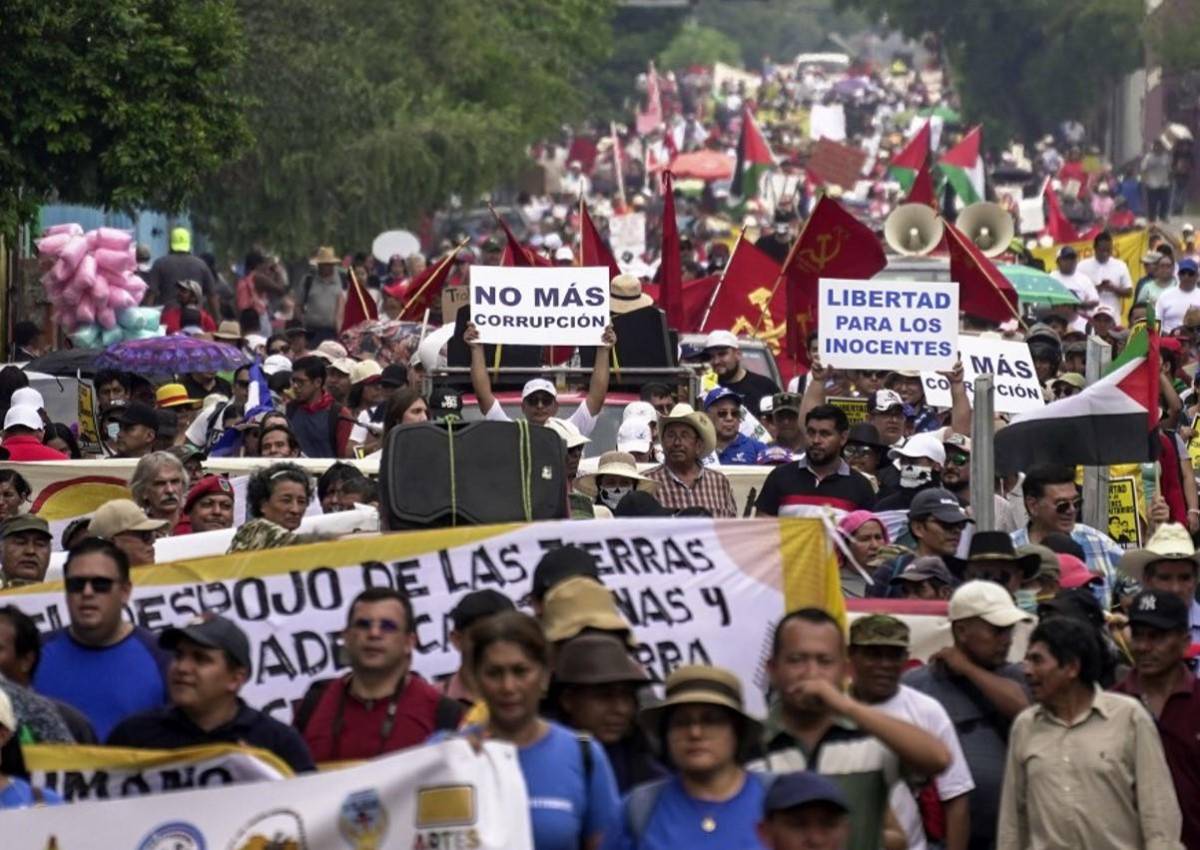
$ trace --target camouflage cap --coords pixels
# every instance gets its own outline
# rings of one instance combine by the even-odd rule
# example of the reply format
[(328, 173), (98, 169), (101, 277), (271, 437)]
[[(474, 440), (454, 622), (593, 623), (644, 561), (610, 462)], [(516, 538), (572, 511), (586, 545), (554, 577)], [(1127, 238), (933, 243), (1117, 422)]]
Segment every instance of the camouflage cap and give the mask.
[(851, 626), (849, 645), (854, 646), (893, 646), (908, 648), (909, 642), (909, 628), (904, 622), (892, 616), (881, 614), (874, 614), (857, 619)]

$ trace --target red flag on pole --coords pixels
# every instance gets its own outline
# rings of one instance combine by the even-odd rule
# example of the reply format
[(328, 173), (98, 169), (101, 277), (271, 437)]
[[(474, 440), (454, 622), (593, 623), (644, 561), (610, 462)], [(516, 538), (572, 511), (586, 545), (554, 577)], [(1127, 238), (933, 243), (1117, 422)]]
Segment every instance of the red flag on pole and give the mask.
[(399, 320), (418, 321), (422, 319), (425, 312), (440, 296), (453, 265), (454, 258), (463, 245), (459, 245), (453, 249), (438, 263), (425, 269), (410, 282), (405, 293), (405, 303), (399, 314), (393, 318)]
[(781, 275), (786, 279), (787, 329), (787, 351), (798, 360), (807, 360), (806, 336), (816, 328), (818, 302), (818, 280), (822, 277), (848, 279), (868, 279), (886, 267), (887, 261), (882, 245), (873, 232), (827, 195), (822, 195), (790, 252)]
[(905, 201), (907, 203), (917, 203), (936, 208), (936, 198), (930, 173), (927, 163), (923, 163), (917, 173)]
[(622, 273), (608, 245), (601, 236), (592, 219), (585, 203), (581, 201), (581, 266), (608, 266), (610, 280)]
[(945, 243), (950, 253), (950, 279), (959, 283), (959, 307), (962, 312), (975, 317), (999, 323), (1019, 317), (1017, 293), (1011, 283), (965, 234), (952, 224), (945, 222)]
[(351, 268), (349, 272), (350, 283), (347, 291), (341, 331), (348, 330), (367, 320), (373, 320), (378, 318), (378, 307), (374, 299)]
[(506, 244), (502, 254), (500, 266), (528, 267), (544, 267), (553, 266), (552, 262), (521, 245), (503, 218), (492, 208), (493, 215), (505, 234)]
[[(704, 314), (721, 277), (715, 274), (681, 283), (681, 295), (683, 319), (678, 327), (672, 323), (671, 327), (682, 333), (691, 333), (701, 331)], [(643, 286), (643, 292), (658, 300), (661, 295), (661, 285), (646, 282)]]
[(685, 318), (682, 288), (682, 265), (680, 251), (680, 243), (673, 191), (673, 174), (665, 169), (662, 176), (664, 201), (660, 263), (656, 278), (661, 284), (659, 304), (666, 314), (668, 327), (681, 330), (685, 323)]
[(1046, 209), (1046, 214), (1045, 232), (1050, 235), (1055, 244), (1064, 244), (1080, 241), (1081, 237), (1074, 225), (1066, 217), (1061, 209), (1058, 196), (1048, 179), (1043, 186), (1043, 193)]

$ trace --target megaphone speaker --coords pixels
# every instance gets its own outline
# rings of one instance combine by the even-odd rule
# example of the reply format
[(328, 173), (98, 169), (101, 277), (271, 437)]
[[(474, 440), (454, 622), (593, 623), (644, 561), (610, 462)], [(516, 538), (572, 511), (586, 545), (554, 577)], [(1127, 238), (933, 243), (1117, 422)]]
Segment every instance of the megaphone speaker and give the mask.
[(977, 202), (966, 207), (958, 216), (957, 226), (980, 250), (985, 256), (994, 257), (1004, 253), (1015, 233), (1012, 216), (997, 204), (986, 202)]
[(933, 209), (924, 204), (910, 203), (901, 205), (886, 218), (884, 226), (884, 238), (888, 245), (898, 254), (910, 256), (924, 255), (933, 251), (941, 241), (944, 230), (944, 225)]

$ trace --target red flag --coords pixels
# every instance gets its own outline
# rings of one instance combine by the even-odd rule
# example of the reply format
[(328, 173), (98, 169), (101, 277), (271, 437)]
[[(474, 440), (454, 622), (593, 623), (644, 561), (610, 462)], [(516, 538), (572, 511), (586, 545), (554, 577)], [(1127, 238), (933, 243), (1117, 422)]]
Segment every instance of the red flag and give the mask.
[(350, 281), (346, 296), (346, 301), (341, 329), (343, 331), (350, 329), (367, 320), (373, 320), (378, 318), (378, 307), (374, 299), (357, 277), (352, 267), (349, 272)]
[(806, 337), (816, 326), (818, 302), (818, 281), (821, 277), (851, 279), (869, 279), (886, 267), (887, 261), (881, 244), (873, 232), (827, 195), (822, 195), (792, 249), (783, 273), (786, 277), (787, 329), (787, 351), (798, 360), (807, 360)]
[(917, 203), (936, 208), (936, 200), (931, 176), (927, 164), (923, 163), (917, 173), (905, 201), (907, 203)]
[(950, 257), (950, 279), (959, 283), (959, 307), (961, 311), (975, 317), (1001, 323), (1018, 316), (1018, 296), (1011, 283), (968, 237), (952, 224), (945, 222), (945, 241)]
[(619, 275), (621, 271), (607, 243), (603, 240), (588, 211), (586, 203), (581, 202), (581, 266), (608, 266), (610, 279)]
[(400, 320), (417, 321), (422, 319), (425, 312), (440, 296), (453, 265), (453, 261), (459, 250), (460, 246), (452, 250), (438, 263), (425, 269), (410, 282), (405, 293), (405, 303), (399, 315), (392, 318)]
[[(720, 279), (720, 275), (712, 275), (681, 283), (681, 296), (683, 319), (679, 326), (670, 326), (683, 333), (699, 332), (706, 310)], [(658, 300), (661, 294), (661, 285), (646, 282), (643, 286), (643, 291)]]
[(889, 170), (892, 176), (900, 182), (902, 188), (908, 189), (918, 170), (926, 164), (929, 156), (931, 145), (931, 123), (927, 121), (908, 143), (891, 160), (889, 164)]
[(500, 266), (528, 267), (550, 267), (553, 263), (535, 252), (521, 245), (503, 218), (492, 209), (493, 215), (505, 233), (506, 245), (502, 254)]
[(783, 339), (786, 323), (786, 310), (781, 299), (771, 299), (772, 288), (781, 270), (780, 264), (745, 238), (741, 238), (729, 260), (712, 306), (701, 330), (705, 332), (716, 330), (729, 330), (736, 334), (753, 334), (768, 340), (774, 337), (778, 343)]
[(1044, 232), (1050, 235), (1056, 245), (1080, 241), (1081, 237), (1074, 225), (1064, 215), (1059, 204), (1058, 195), (1048, 181), (1044, 185), (1043, 194), (1047, 214)]
[(673, 191), (673, 176), (669, 170), (662, 173), (664, 200), (660, 264), (656, 278), (662, 285), (659, 304), (666, 314), (668, 327), (682, 331), (685, 321), (682, 287), (682, 266), (680, 250), (680, 243)]

